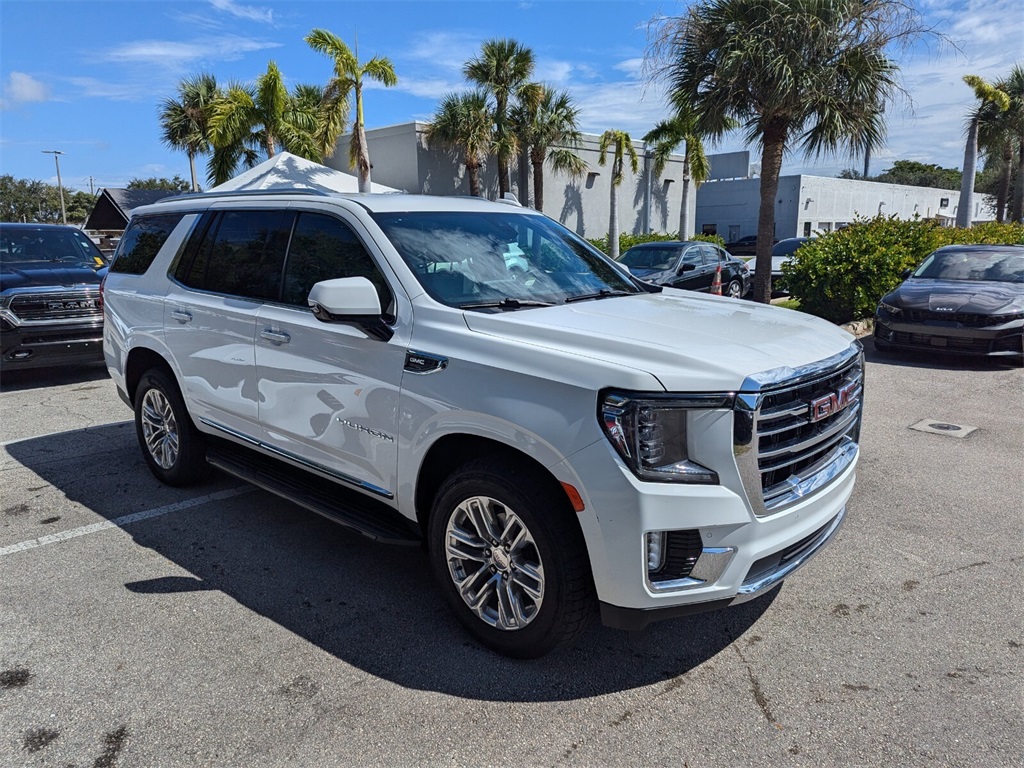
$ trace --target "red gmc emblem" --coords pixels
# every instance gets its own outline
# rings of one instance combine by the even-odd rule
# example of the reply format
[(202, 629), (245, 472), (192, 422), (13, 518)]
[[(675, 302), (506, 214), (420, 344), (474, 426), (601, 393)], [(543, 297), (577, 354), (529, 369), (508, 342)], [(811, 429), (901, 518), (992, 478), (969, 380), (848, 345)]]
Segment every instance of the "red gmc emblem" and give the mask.
[(835, 392), (810, 401), (810, 422), (814, 423), (839, 413), (851, 405), (851, 394), (856, 391), (858, 384), (854, 382), (844, 386)]

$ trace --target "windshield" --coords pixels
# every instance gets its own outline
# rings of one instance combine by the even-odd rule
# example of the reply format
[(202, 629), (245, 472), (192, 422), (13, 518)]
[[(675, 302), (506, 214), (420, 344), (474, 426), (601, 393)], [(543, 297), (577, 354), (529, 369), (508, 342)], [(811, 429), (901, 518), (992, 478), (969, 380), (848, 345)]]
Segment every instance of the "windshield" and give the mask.
[(969, 250), (937, 251), (930, 254), (918, 269), (914, 272), (913, 277), (930, 279), (979, 281), (1024, 282), (1024, 248), (1013, 248), (1005, 250)]
[(678, 257), (679, 248), (635, 248), (627, 251), (619, 258), (620, 263), (632, 269), (668, 270), (672, 268)]
[(0, 227), (0, 264), (12, 268), (52, 268), (80, 267), (97, 269), (106, 265), (106, 261), (102, 253), (88, 237), (76, 229), (53, 229), (42, 227), (20, 227)]
[(577, 298), (639, 293), (643, 291), (605, 257), (571, 232), (545, 217), (511, 211), (507, 213), (445, 212), (377, 213), (373, 217), (427, 292), (435, 300), (453, 307), (512, 309), (558, 303)]

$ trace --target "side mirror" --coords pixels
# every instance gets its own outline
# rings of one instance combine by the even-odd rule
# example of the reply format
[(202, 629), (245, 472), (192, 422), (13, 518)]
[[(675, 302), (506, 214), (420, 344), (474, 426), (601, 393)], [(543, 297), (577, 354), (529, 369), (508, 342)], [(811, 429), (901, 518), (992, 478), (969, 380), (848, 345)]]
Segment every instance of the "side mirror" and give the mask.
[(384, 341), (390, 340), (394, 332), (383, 320), (379, 297), (376, 289), (370, 281), (364, 277), (352, 277), (327, 280), (316, 283), (311, 289), (307, 300), (315, 317), (323, 323), (344, 323), (356, 325), (372, 336)]
[(684, 263), (677, 269), (677, 274), (682, 274), (686, 272), (692, 271), (696, 269), (696, 265), (692, 263)]
[(908, 279), (912, 275), (913, 271), (912, 269), (906, 269), (901, 272), (901, 279), (904, 280)]

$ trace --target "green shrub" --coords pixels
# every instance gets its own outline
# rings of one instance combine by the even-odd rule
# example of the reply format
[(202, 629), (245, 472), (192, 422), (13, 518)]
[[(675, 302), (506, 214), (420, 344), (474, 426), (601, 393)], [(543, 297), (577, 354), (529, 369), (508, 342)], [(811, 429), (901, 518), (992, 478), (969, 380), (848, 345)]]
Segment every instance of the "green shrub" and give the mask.
[[(661, 234), (657, 233), (638, 235), (619, 233), (620, 254), (632, 247), (639, 244), (652, 242), (679, 241), (678, 233)], [(718, 235), (712, 235), (696, 234), (689, 239), (715, 243), (720, 246), (724, 247), (724, 240)], [(602, 238), (588, 239), (590, 243), (606, 254), (609, 253), (607, 237)]]
[(1024, 244), (1024, 226), (1016, 224), (985, 223), (970, 229), (943, 228), (934, 220), (900, 220), (893, 216), (879, 216), (869, 219), (859, 219), (845, 229), (827, 234), (803, 245), (789, 263), (784, 264), (781, 286), (799, 301), (801, 310), (838, 323), (872, 316), (880, 299), (899, 284), (903, 270), (914, 268), (934, 249), (949, 244), (990, 243)]

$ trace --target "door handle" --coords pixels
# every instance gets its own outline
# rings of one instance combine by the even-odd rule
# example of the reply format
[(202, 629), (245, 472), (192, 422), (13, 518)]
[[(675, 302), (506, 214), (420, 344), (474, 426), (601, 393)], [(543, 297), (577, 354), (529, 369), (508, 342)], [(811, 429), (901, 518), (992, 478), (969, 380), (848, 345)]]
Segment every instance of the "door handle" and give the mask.
[(285, 344), (290, 342), (290, 336), (287, 332), (279, 331), (281, 332), (265, 329), (260, 332), (261, 339), (262, 338), (276, 344)]
[(172, 310), (170, 313), (171, 318), (176, 320), (183, 324), (187, 323), (192, 321), (192, 314), (188, 312), (180, 310)]

